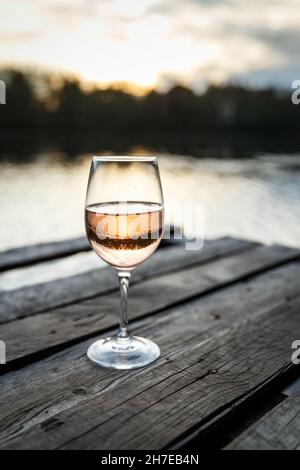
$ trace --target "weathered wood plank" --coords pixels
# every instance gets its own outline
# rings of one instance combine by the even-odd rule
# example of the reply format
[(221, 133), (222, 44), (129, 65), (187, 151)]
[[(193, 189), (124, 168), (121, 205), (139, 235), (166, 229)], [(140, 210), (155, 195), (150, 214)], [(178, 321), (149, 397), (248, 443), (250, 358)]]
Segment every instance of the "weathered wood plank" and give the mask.
[(72, 254), (77, 252), (90, 250), (90, 246), (85, 236), (73, 239), (49, 243), (26, 246), (9, 250), (4, 252), (0, 252), (0, 271), (2, 271), (16, 267), (26, 266), (33, 263), (53, 259)]
[[(269, 268), (293, 258), (295, 254), (292, 250), (279, 246), (271, 247), (261, 247), (212, 262), (151, 278), (132, 286), (130, 296), (130, 318), (134, 319), (157, 312), (197, 296), (237, 281), (242, 277), (252, 275), (262, 270)], [(1, 325), (1, 338), (6, 342), (8, 363), (40, 351), (69, 342), (82, 339), (103, 330), (117, 326), (119, 318), (119, 297), (118, 292), (114, 292), (70, 305), (20, 320)]]
[[(38, 262), (55, 259), (65, 256), (84, 251), (88, 251), (91, 250), (90, 246), (86, 237), (84, 236), (76, 238), (54, 242), (31, 245), (15, 248), (5, 251), (0, 252), (0, 272), (18, 267), (27, 266)], [(161, 246), (168, 246), (177, 243), (177, 240), (173, 238), (174, 232), (176, 232), (175, 228), (171, 226), (166, 228), (166, 232), (170, 233), (171, 238), (162, 240)]]
[[(117, 285), (115, 271), (108, 267), (100, 269), (95, 269), (71, 276), (61, 278), (48, 282), (31, 285), (11, 291), (0, 291), (0, 323), (10, 321), (62, 305), (117, 289)], [(169, 272), (182, 268), (208, 262), (210, 260), (255, 248), (258, 244), (242, 240), (237, 240), (229, 238), (224, 238), (217, 240), (207, 241), (201, 251), (197, 252), (185, 251), (182, 246), (176, 246), (166, 247), (163, 251), (159, 250), (133, 273), (132, 283), (139, 282), (150, 277)], [(65, 259), (65, 263), (70, 262)]]
[[(112, 371), (94, 367), (86, 358), (86, 351), (91, 340), (86, 341), (24, 368), (18, 371), (9, 373), (1, 378), (1, 390), (2, 398), (0, 405), (1, 428), (0, 433), (0, 448), (9, 438), (21, 433), (18, 443), (13, 444), (21, 447), (22, 433), (37, 427), (47, 440), (47, 428), (60, 422), (59, 413), (89, 400), (100, 399), (105, 400), (105, 392), (124, 398), (128, 397), (128, 392), (113, 391), (122, 383), (128, 383), (128, 390), (142, 391), (158, 380), (173, 375), (173, 365), (177, 366), (177, 359), (170, 360), (172, 355), (184, 353), (207, 340), (216, 338), (225, 330), (236, 328), (254, 318), (258, 319), (267, 315), (272, 319), (273, 312), (280, 309), (287, 313), (295, 302), (299, 302), (298, 280), (300, 273), (300, 263), (292, 263), (231, 286), (207, 296), (168, 310), (156, 317), (149, 317), (133, 327), (136, 334), (152, 338), (159, 343), (162, 351), (162, 358), (146, 370), (129, 371)], [(253, 383), (249, 379), (247, 387), (251, 390)], [(290, 355), (290, 344), (286, 344), (287, 350)], [(95, 416), (102, 412), (102, 404)], [(190, 362), (187, 358), (183, 368)], [(25, 383), (27, 393), (23, 393)], [(275, 342), (271, 347), (278, 348)], [(273, 355), (268, 356), (271, 363)], [(260, 330), (268, 332), (268, 328)], [(247, 363), (246, 370), (251, 366)], [(65, 437), (69, 436), (67, 430)]]
[(219, 413), (223, 416), (251, 396), (281, 373), (286, 371), (292, 367), (290, 360), (290, 345), (295, 334), (300, 334), (300, 325), (298, 320), (299, 298), (296, 303), (271, 314), (266, 314), (249, 322), (228, 329), (204, 342), (192, 342), (168, 357), (158, 366), (146, 369), (104, 389), (95, 397), (56, 414), (53, 418), (35, 426), (3, 444), (1, 448), (16, 449), (115, 449), (154, 449), (166, 447), (184, 433), (212, 419)]
[(267, 414), (231, 443), (227, 448), (231, 450), (300, 450), (300, 392), (289, 397)]

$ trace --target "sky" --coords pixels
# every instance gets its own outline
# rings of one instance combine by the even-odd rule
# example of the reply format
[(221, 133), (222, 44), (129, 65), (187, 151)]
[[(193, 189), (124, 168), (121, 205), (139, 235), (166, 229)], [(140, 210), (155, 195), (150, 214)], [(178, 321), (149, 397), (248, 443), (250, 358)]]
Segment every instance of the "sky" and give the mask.
[(201, 91), (208, 83), (241, 82), (249, 86), (259, 87), (269, 85), (290, 88), (292, 80), (300, 79), (300, 27), (299, 0), (0, 0), (0, 66), (30, 67), (48, 71), (74, 74), (83, 80), (105, 86), (112, 83), (128, 83), (134, 90), (154, 88), (165, 89), (178, 82)]

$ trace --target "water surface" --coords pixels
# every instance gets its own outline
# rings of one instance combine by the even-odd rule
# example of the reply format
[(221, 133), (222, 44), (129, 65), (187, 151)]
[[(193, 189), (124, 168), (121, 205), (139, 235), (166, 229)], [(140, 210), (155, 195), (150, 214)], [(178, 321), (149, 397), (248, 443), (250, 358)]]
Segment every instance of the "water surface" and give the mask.
[[(206, 238), (213, 238), (227, 235), (260, 241), (264, 243), (279, 243), (291, 246), (300, 246), (300, 153), (279, 154), (257, 152), (249, 158), (237, 159), (229, 155), (222, 158), (202, 158), (186, 155), (172, 154), (159, 150), (159, 161), (165, 197), (165, 203), (169, 213), (167, 222), (178, 223), (171, 209), (185, 203), (193, 203), (202, 204), (204, 208), (204, 230)], [(0, 205), (2, 225), (0, 233), (0, 249), (3, 250), (19, 246), (80, 236), (84, 233), (84, 202), (91, 154), (81, 154), (75, 158), (46, 147), (33, 155), (28, 159), (16, 160), (7, 156), (0, 161)], [(144, 153), (151, 150), (134, 148), (133, 153)]]

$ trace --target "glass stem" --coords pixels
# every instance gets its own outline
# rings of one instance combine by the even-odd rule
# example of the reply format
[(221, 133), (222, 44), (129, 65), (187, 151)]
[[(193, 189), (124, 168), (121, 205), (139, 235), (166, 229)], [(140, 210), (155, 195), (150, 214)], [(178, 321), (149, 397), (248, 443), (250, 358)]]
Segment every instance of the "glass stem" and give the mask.
[(121, 302), (120, 305), (120, 323), (119, 330), (116, 336), (120, 339), (127, 339), (129, 338), (127, 329), (128, 323), (127, 307), (128, 291), (131, 274), (130, 272), (120, 271), (118, 273), (120, 289)]

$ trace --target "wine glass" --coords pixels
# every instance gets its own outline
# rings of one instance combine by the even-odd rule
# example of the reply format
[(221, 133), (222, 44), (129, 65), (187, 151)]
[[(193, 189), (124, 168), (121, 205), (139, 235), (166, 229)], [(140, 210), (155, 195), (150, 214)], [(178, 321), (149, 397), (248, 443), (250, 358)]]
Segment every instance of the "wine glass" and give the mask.
[(129, 283), (132, 271), (155, 251), (161, 241), (163, 229), (163, 197), (157, 160), (155, 157), (107, 156), (95, 156), (92, 160), (86, 199), (85, 218), (87, 236), (93, 250), (107, 263), (116, 270), (119, 281), (121, 299), (120, 320), (119, 330), (115, 336), (98, 340), (89, 347), (87, 354), (90, 360), (102, 366), (117, 369), (129, 369), (141, 367), (153, 362), (160, 356), (160, 349), (155, 343), (148, 339), (128, 335), (127, 302)]

